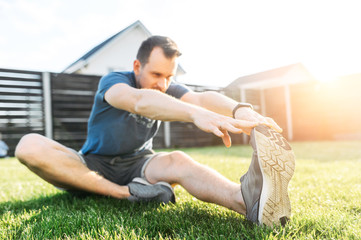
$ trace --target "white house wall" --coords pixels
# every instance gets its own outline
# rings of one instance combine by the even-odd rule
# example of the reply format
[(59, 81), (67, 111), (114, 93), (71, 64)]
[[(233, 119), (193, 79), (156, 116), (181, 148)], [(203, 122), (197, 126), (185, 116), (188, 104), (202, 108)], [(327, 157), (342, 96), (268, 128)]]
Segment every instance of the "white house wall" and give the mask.
[(97, 52), (92, 55), (88, 60), (87, 64), (81, 69), (76, 73), (86, 74), (103, 75), (115, 70), (126, 71), (131, 71), (133, 68), (133, 61), (135, 60), (138, 49), (142, 42), (149, 37), (145, 31), (138, 26), (129, 30), (126, 34), (122, 34), (110, 42)]

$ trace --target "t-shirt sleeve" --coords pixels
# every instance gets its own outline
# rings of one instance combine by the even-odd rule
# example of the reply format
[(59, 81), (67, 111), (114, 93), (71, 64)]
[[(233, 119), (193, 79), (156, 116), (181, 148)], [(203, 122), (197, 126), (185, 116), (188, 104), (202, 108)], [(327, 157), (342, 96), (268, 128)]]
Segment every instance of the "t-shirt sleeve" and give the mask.
[(183, 84), (174, 82), (173, 81), (169, 87), (166, 92), (167, 94), (172, 96), (178, 99), (179, 99), (186, 93), (193, 90)]
[(98, 93), (104, 100), (104, 96), (106, 92), (106, 91), (114, 85), (120, 83), (124, 83), (131, 86), (133, 85), (132, 82), (131, 78), (127, 77), (126, 75), (114, 72), (113, 72), (111, 73), (110, 73), (101, 78), (98, 88)]

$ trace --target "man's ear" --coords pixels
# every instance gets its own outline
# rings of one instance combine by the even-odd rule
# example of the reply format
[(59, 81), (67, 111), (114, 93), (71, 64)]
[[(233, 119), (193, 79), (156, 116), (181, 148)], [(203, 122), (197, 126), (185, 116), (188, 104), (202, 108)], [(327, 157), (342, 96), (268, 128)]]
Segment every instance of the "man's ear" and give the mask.
[(133, 66), (133, 70), (136, 76), (137, 75), (138, 75), (140, 71), (141, 65), (140, 61), (137, 59), (135, 61), (134, 59)]

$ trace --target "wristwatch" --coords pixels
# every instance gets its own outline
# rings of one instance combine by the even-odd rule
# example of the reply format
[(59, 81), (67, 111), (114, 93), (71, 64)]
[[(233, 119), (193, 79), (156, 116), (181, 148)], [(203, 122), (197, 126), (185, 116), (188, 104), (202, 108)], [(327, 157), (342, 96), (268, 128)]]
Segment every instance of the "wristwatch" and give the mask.
[(235, 114), (238, 109), (243, 107), (247, 107), (252, 109), (253, 111), (253, 106), (251, 104), (247, 103), (238, 103), (234, 109), (233, 108), (232, 114), (233, 118), (235, 118)]

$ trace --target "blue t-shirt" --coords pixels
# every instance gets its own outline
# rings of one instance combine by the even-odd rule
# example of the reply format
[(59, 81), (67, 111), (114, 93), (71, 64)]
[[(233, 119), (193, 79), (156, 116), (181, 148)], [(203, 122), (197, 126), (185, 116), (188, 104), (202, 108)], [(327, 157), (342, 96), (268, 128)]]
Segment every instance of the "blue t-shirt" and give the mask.
[[(106, 91), (115, 84), (124, 83), (132, 87), (136, 88), (136, 84), (134, 72), (113, 72), (101, 78), (95, 97), (93, 106), (88, 123), (88, 132), (87, 139), (81, 150), (82, 155), (93, 154), (109, 156), (133, 156), (144, 150), (152, 148), (152, 141), (157, 132), (160, 125), (160, 121), (151, 119), (119, 109), (113, 107), (105, 101), (104, 96)], [(180, 98), (190, 90), (182, 84), (172, 82), (166, 93), (176, 98)]]

